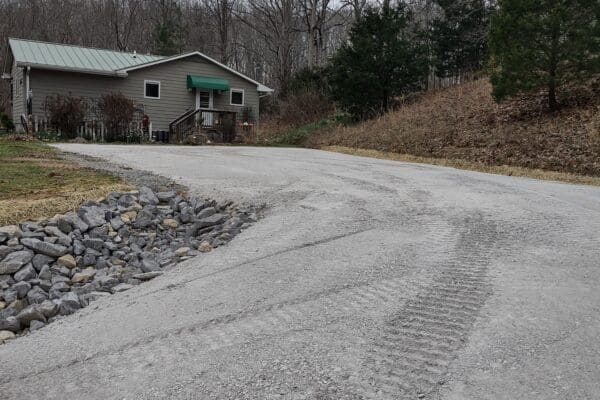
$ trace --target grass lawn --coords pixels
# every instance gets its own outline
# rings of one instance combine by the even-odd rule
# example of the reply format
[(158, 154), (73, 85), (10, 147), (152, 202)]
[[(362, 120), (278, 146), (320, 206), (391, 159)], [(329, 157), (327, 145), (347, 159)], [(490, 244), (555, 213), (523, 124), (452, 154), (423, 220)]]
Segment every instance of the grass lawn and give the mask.
[(58, 150), (39, 142), (31, 142), (11, 141), (0, 139), (0, 225), (10, 224), (25, 220), (47, 217), (76, 208), (80, 203), (86, 200), (99, 198), (111, 191), (128, 189), (127, 185), (122, 182), (119, 178), (109, 174), (81, 167), (62, 158)]

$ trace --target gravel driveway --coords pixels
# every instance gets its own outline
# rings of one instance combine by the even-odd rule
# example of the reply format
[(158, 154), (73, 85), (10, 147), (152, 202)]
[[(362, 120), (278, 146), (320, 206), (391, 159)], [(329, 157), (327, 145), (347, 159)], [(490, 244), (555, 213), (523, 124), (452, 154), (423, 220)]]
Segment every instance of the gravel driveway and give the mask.
[(222, 248), (186, 262), (150, 283), (99, 301), (84, 310), (29, 335), (0, 346), (0, 395), (1, 399), (483, 399), (600, 399), (600, 189), (470, 172), (432, 166), (371, 159), (311, 150), (235, 147), (106, 146), (102, 145), (59, 145), (62, 149), (101, 157), (171, 177), (201, 195), (257, 205), (266, 204), (263, 219)]

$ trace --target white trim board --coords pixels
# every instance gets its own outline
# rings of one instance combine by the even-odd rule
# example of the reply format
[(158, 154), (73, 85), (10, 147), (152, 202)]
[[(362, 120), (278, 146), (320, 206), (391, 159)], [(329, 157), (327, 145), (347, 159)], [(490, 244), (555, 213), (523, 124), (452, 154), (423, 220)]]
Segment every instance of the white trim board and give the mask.
[[(244, 89), (230, 88), (229, 93), (230, 91), (230, 105), (233, 106), (241, 107), (245, 106), (245, 93)], [(241, 92), (242, 96), (242, 104), (236, 104), (232, 103), (232, 100), (233, 92)]]
[[(155, 99), (157, 100), (161, 98), (161, 82), (156, 80), (144, 80), (144, 86), (143, 88), (144, 98), (151, 99)], [(153, 84), (158, 84), (158, 97), (148, 96), (146, 94), (146, 86), (148, 83)]]

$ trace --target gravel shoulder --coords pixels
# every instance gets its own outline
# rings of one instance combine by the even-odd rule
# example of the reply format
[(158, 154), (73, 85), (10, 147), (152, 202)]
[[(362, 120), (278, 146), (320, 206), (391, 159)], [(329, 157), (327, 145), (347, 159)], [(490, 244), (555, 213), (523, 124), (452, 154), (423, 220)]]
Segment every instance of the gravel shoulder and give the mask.
[(167, 177), (159, 175), (150, 171), (144, 171), (132, 168), (123, 164), (117, 164), (104, 159), (83, 154), (69, 152), (61, 153), (61, 158), (75, 163), (83, 167), (107, 172), (120, 177), (132, 186), (137, 187), (147, 186), (156, 192), (165, 192), (169, 191), (182, 192), (187, 192), (187, 187), (177, 183)]
[(264, 217), (229, 243), (202, 257), (188, 260), (150, 282), (115, 295), (32, 334), (0, 346), (0, 391), (5, 399), (74, 398), (99, 399), (275, 399), (514, 399), (587, 399), (600, 397), (597, 311), (600, 304), (600, 245), (600, 192), (598, 188), (484, 174), (425, 165), (364, 158), (311, 150), (234, 147), (109, 146), (72, 144), (59, 147), (165, 176), (199, 196), (251, 204), (267, 204)]

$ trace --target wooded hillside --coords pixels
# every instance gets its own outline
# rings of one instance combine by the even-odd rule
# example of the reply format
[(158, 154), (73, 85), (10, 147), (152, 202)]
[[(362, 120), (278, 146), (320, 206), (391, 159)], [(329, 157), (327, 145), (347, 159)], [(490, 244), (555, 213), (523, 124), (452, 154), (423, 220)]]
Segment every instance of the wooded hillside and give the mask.
[(593, 81), (586, 90), (573, 91), (563, 102), (570, 105), (555, 113), (546, 113), (545, 93), (529, 95), (500, 104), (493, 101), (491, 84), (485, 78), (439, 91), (426, 93), (411, 104), (405, 104), (397, 110), (371, 120), (354, 125), (322, 130), (308, 138), (307, 145), (314, 147), (321, 147), (333, 145), (398, 153), (439, 159), (462, 160), (494, 166), (506, 165), (572, 173), (600, 177), (600, 81)]

